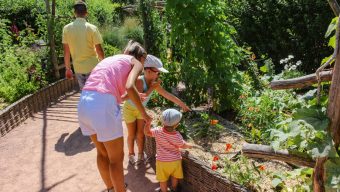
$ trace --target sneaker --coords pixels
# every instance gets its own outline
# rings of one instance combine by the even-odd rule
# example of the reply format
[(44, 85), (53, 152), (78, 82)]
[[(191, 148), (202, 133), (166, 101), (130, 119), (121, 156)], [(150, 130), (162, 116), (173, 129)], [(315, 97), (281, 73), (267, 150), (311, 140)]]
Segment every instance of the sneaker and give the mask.
[(147, 155), (145, 153), (141, 153), (137, 155), (139, 156), (138, 157), (136, 162), (139, 163), (141, 163), (145, 161), (146, 158), (147, 160)]
[[(155, 192), (162, 192), (161, 188), (159, 187), (157, 188), (156, 188)], [(167, 192), (170, 192), (170, 189), (168, 187)]]
[(136, 160), (134, 155), (129, 155), (129, 163), (133, 165), (136, 163)]

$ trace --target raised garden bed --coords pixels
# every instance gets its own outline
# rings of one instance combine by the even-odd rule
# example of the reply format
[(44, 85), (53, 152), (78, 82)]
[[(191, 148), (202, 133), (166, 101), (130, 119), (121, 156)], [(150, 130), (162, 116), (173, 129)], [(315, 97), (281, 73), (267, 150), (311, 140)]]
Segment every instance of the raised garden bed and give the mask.
[[(277, 191), (280, 187), (274, 188), (272, 184), (276, 173), (283, 173), (294, 170), (291, 166), (281, 161), (271, 160), (253, 159), (247, 158), (242, 155), (242, 146), (246, 143), (238, 128), (235, 124), (215, 115), (208, 115), (203, 112), (195, 112), (194, 115), (190, 114), (184, 116), (182, 124), (178, 129), (186, 139), (189, 142), (199, 146), (183, 152), (184, 180), (184, 187), (189, 191), (224, 191)], [(145, 144), (147, 155), (153, 157), (155, 154), (155, 143), (153, 138), (147, 137)], [(155, 108), (150, 111), (155, 119), (153, 127), (160, 125), (159, 117), (163, 109)], [(297, 185), (301, 181), (294, 179), (288, 179), (285, 184), (292, 185)]]

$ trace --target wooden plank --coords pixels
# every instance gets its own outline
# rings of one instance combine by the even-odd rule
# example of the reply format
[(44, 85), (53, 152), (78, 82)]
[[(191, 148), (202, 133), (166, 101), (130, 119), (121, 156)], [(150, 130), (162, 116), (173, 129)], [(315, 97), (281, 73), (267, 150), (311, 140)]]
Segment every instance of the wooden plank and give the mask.
[(274, 149), (270, 146), (265, 145), (253, 144), (245, 143), (244, 145), (243, 143), (242, 151), (243, 155), (244, 155), (251, 158), (257, 158), (273, 160), (278, 160), (286, 162), (292, 164), (300, 166), (304, 166), (313, 168), (315, 166), (315, 162), (310, 158), (306, 156), (298, 155), (290, 151), (286, 150), (282, 150), (274, 151)]
[[(297, 88), (302, 88), (310, 86), (317, 83), (317, 80), (315, 72), (314, 74), (312, 74), (301, 77), (290, 79), (284, 80), (280, 80), (272, 81), (270, 84), (270, 88), (274, 90), (286, 89)], [(333, 73), (333, 71), (331, 70), (329, 71), (324, 71), (320, 72), (320, 77), (322, 82), (324, 82), (331, 81)]]

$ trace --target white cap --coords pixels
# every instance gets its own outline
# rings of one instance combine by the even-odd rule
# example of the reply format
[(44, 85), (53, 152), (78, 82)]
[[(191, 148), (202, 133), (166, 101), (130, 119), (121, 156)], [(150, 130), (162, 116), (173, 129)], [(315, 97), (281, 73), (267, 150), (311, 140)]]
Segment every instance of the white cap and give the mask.
[(179, 123), (182, 117), (182, 113), (175, 109), (166, 109), (162, 114), (162, 118), (164, 126), (173, 126)]
[(169, 71), (164, 68), (163, 69), (163, 65), (160, 59), (152, 55), (148, 54), (144, 63), (144, 67), (147, 67), (156, 68), (161, 72), (168, 73)]

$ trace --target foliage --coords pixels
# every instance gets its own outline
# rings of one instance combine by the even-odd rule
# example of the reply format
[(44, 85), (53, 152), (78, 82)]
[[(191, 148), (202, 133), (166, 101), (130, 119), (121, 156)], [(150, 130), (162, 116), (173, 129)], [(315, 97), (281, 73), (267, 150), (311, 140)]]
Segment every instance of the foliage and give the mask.
[(293, 114), (293, 118), (281, 122), (281, 128), (276, 130), (271, 130), (271, 136), (274, 140), (271, 145), (276, 150), (283, 148), (287, 148), (309, 153), (309, 154), (315, 158), (328, 156), (331, 149), (331, 146), (328, 145), (331, 144), (331, 139), (327, 133), (327, 129), (329, 122), (326, 116), (323, 109), (309, 108), (303, 108), (298, 110)]
[[(11, 103), (28, 94), (38, 89), (46, 84), (45, 78), (45, 74), (43, 71), (41, 63), (43, 63), (43, 59), (47, 58), (47, 52), (43, 49), (35, 49), (31, 46), (34, 41), (34, 34), (30, 30), (22, 31), (18, 37), (11, 35), (7, 26), (5, 25), (10, 21), (6, 20), (0, 20), (0, 38), (1, 42), (0, 51), (0, 98), (3, 98), (5, 102)], [(13, 38), (17, 40), (17, 44), (12, 44)]]
[(102, 33), (104, 42), (105, 42), (120, 49), (122, 49), (126, 46), (127, 42), (131, 39), (141, 43), (144, 41), (143, 38), (143, 30), (138, 19), (134, 18), (126, 18), (122, 26), (120, 27), (110, 27), (104, 28), (103, 32)]
[(198, 115), (198, 118), (194, 118), (195, 122), (189, 129), (191, 130), (188, 130), (189, 136), (189, 137), (194, 138), (203, 138), (207, 139), (216, 140), (219, 138), (220, 134), (224, 132), (225, 131), (225, 127), (219, 124), (217, 119), (212, 116), (206, 113), (201, 113), (196, 115)]
[(275, 71), (281, 71), (285, 65), (279, 64), (280, 59), (292, 54), (295, 55), (295, 62), (301, 59), (302, 63), (301, 68), (305, 73), (315, 72), (323, 58), (328, 55), (330, 50), (327, 45), (323, 36), (327, 27), (327, 22), (331, 20), (333, 16), (332, 12), (327, 1), (321, 0), (312, 1), (298, 0), (281, 1), (263, 0), (232, 0), (227, 3), (227, 9), (226, 14), (230, 17), (228, 22), (234, 26), (238, 32), (238, 38), (241, 42), (245, 42), (252, 47), (256, 55), (266, 55), (271, 58), (275, 64)]
[(113, 56), (113, 55), (121, 53), (121, 50), (105, 42), (104, 41), (104, 45), (103, 46), (106, 57)]
[(153, 9), (152, 4), (153, 0), (141, 0), (139, 3), (139, 13), (143, 23), (144, 37), (144, 45), (148, 53), (160, 57), (163, 55), (161, 54), (165, 52), (165, 41), (166, 43), (165, 28), (166, 30), (165, 24), (157, 10)]
[(277, 126), (276, 124), (284, 120), (286, 116), (290, 114), (293, 108), (300, 107), (303, 105), (303, 101), (296, 98), (292, 92), (288, 91), (275, 91), (270, 89), (266, 89), (261, 92), (245, 92), (239, 97), (242, 102), (240, 106), (238, 115), (238, 119), (244, 127), (244, 133), (254, 142), (259, 142), (268, 141), (269, 136), (267, 131)]
[(340, 159), (339, 157), (337, 158), (329, 159), (325, 164), (327, 179), (326, 181), (328, 189), (326, 190), (329, 191), (332, 189), (335, 191), (334, 189), (340, 189)]
[(285, 64), (284, 66), (284, 70), (281, 72), (283, 80), (284, 79), (289, 79), (303, 76), (306, 75), (302, 72), (298, 70), (298, 67), (302, 65), (302, 62), (300, 60), (295, 63), (291, 60), (295, 58), (294, 57), (293, 55), (289, 55), (287, 58), (283, 59), (280, 60), (280, 64)]
[(258, 166), (255, 166), (254, 162), (250, 162), (245, 156), (241, 155), (238, 161), (234, 162), (228, 159), (224, 159), (224, 166), (223, 173), (231, 180), (242, 185), (246, 186), (247, 188), (254, 189), (259, 189), (260, 187), (258, 184), (261, 177), (265, 174), (264, 172), (259, 170)]
[(212, 99), (214, 109), (219, 111), (236, 107), (238, 103), (237, 99), (240, 94), (241, 88), (241, 77), (236, 68), (242, 58), (244, 58), (242, 50), (233, 42), (232, 35), (236, 33), (235, 29), (230, 25), (225, 23), (228, 18), (224, 15), (225, 2), (221, 0), (213, 1), (179, 0), (167, 1), (166, 8), (167, 17), (171, 27), (171, 42), (175, 49), (175, 59), (182, 63), (180, 77), (186, 86), (186, 101), (197, 105), (207, 101), (209, 97)]
[[(273, 174), (272, 186), (274, 187), (276, 191), (290, 191), (303, 192), (307, 192), (312, 191), (312, 178), (313, 169), (311, 168), (299, 168), (286, 173), (277, 173)], [(299, 183), (290, 188), (287, 184), (289, 179)]]

